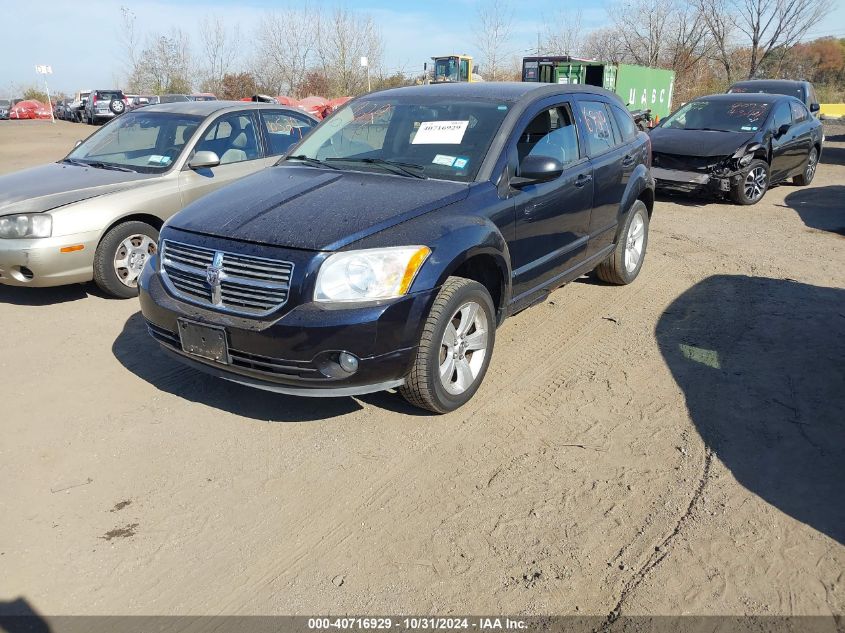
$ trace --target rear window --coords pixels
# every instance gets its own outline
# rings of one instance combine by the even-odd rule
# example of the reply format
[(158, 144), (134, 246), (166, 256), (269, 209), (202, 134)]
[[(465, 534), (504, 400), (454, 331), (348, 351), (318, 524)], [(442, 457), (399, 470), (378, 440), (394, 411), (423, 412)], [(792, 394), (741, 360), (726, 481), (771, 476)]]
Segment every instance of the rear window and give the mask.
[(124, 97), (122, 91), (97, 91), (96, 94), (98, 99), (111, 100), (117, 99), (122, 100)]
[(796, 97), (803, 101), (805, 96), (801, 85), (796, 85), (782, 84), (771, 82), (756, 82), (745, 84), (738, 84), (731, 87), (728, 92), (731, 93), (752, 93), (779, 94)]
[(617, 106), (612, 106), (612, 111), (622, 135), (623, 141), (627, 142), (636, 138), (638, 131), (637, 127), (630, 113)]

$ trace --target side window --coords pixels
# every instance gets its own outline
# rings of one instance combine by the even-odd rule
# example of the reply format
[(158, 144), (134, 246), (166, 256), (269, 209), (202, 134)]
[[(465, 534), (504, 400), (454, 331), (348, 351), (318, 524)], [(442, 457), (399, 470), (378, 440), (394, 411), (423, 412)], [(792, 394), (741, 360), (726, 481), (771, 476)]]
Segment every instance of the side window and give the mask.
[(575, 162), (580, 158), (577, 131), (571, 111), (568, 104), (543, 111), (532, 120), (522, 132), (517, 142), (517, 150), (520, 164), (525, 157), (530, 155), (551, 157), (557, 159), (564, 166)]
[(604, 104), (600, 102), (586, 101), (580, 101), (578, 105), (583, 116), (586, 129), (586, 142), (592, 157), (601, 154), (611, 149), (615, 146), (614, 134)]
[(225, 114), (212, 124), (196, 147), (195, 151), (214, 151), (220, 159), (221, 164), (241, 162), (259, 158), (260, 154), (255, 127), (252, 116), (245, 112)]
[(790, 102), (791, 113), (792, 115), (792, 120), (796, 123), (805, 121), (809, 117), (809, 113), (803, 104), (796, 102)]
[(619, 106), (612, 106), (612, 111), (622, 136), (623, 142), (628, 142), (636, 138), (638, 131), (637, 127), (628, 111), (618, 107)]
[(778, 130), (783, 124), (791, 124), (792, 119), (791, 114), (791, 109), (789, 104), (785, 102), (780, 102), (776, 104), (773, 116), (773, 129)]
[(312, 122), (304, 117), (300, 117), (283, 111), (261, 110), (260, 115), (268, 147), (268, 155), (275, 156), (283, 154), (292, 146), (300, 141), (314, 126)]

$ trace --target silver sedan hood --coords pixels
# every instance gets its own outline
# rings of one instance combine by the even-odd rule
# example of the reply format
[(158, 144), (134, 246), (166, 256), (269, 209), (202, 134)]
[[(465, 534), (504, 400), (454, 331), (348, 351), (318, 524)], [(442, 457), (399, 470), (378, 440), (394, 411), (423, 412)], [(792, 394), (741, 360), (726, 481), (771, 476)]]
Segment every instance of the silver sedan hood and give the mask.
[(16, 213), (35, 213), (47, 211), (58, 207), (136, 186), (142, 181), (160, 178), (158, 174), (144, 174), (103, 169), (59, 163), (53, 163), (0, 176), (0, 216)]

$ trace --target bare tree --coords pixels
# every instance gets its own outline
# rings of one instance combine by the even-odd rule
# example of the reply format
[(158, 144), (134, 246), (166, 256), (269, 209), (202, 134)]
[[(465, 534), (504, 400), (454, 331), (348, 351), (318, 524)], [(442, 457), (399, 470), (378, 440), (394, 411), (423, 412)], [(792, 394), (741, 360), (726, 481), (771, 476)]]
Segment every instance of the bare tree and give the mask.
[(759, 66), (778, 50), (787, 50), (799, 42), (804, 35), (832, 10), (832, 0), (743, 0), (738, 3), (737, 17), (737, 27), (750, 41), (750, 59), (748, 77), (753, 78), (756, 74)]
[(611, 26), (597, 29), (590, 32), (584, 40), (583, 45), (583, 52), (587, 57), (614, 64), (627, 62), (631, 60), (621, 35), (616, 27)]
[(608, 8), (609, 15), (615, 27), (614, 34), (620, 36), (626, 52), (637, 64), (656, 67), (660, 64), (663, 48), (668, 40), (668, 32), (670, 28), (670, 4), (663, 0), (624, 0)]
[(288, 93), (296, 96), (315, 55), (320, 18), (318, 11), (306, 4), (300, 8), (267, 13), (258, 28), (256, 36), (258, 47), (256, 58), (252, 65), (254, 74), (261, 86), (274, 89), (276, 94)]
[(546, 26), (545, 35), (542, 46), (544, 54), (553, 55), (574, 55), (580, 52), (583, 46), (582, 15), (581, 8), (571, 12), (560, 11)]
[(147, 46), (139, 56), (130, 83), (134, 91), (151, 91), (155, 93), (183, 93), (190, 92), (192, 88), (191, 76), (192, 60), (190, 42), (187, 34), (179, 29), (172, 29), (169, 34), (153, 34), (149, 36)]
[(734, 57), (733, 53), (734, 37), (736, 29), (735, 18), (732, 13), (731, 8), (733, 4), (728, 4), (729, 0), (697, 0), (697, 7), (712, 40), (711, 56), (721, 65), (725, 73), (725, 77), (728, 83), (732, 82), (734, 67)]
[(384, 46), (382, 37), (371, 15), (355, 13), (346, 8), (335, 8), (330, 15), (321, 16), (318, 29), (319, 57), (323, 71), (330, 83), (332, 96), (348, 96), (359, 94), (367, 89), (366, 69), (361, 66), (361, 57), (367, 57), (371, 73), (378, 74), (381, 64)]
[(201, 72), (203, 79), (201, 86), (203, 91), (219, 94), (223, 91), (223, 78), (230, 70), (237, 56), (240, 37), (240, 28), (237, 23), (229, 30), (219, 16), (205, 16), (200, 23), (200, 40), (202, 57)]
[(135, 76), (138, 62), (138, 50), (140, 47), (140, 37), (136, 25), (136, 15), (128, 6), (121, 6), (121, 32), (120, 39), (121, 51), (127, 61), (126, 73), (130, 80)]
[(499, 79), (511, 53), (509, 49), (511, 36), (513, 16), (513, 10), (508, 0), (491, 0), (479, 3), (476, 17), (477, 21), (474, 33), (474, 42), (480, 53), (481, 60), (483, 64), (483, 73), (488, 80), (494, 81)]

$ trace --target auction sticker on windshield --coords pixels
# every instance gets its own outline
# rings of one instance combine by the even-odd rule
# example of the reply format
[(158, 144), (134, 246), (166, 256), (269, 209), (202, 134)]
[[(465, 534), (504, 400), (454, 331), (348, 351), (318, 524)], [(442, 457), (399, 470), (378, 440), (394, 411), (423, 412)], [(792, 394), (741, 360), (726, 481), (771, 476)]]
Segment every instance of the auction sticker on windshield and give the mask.
[(421, 122), (416, 134), (411, 144), (460, 144), (467, 128), (469, 124), (468, 120), (463, 121), (427, 121)]

